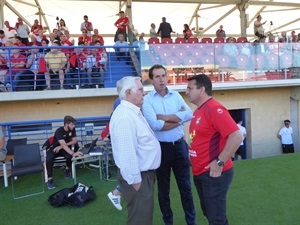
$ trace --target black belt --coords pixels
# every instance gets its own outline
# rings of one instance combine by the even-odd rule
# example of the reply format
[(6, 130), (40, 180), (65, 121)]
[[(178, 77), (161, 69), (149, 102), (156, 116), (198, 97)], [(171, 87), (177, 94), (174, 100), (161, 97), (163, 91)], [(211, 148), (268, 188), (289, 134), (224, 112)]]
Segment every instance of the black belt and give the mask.
[(171, 142), (161, 142), (160, 140), (160, 144), (171, 145), (175, 145), (173, 146), (180, 144), (181, 144), (181, 142), (185, 139), (183, 137), (175, 141)]

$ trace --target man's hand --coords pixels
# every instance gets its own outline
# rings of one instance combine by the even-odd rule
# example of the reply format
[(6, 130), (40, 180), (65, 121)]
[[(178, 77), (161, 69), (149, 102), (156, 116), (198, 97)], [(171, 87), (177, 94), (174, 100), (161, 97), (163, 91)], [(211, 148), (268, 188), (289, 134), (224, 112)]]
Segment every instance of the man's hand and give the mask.
[(57, 147), (53, 149), (53, 151), (54, 153), (58, 153), (62, 148), (62, 146), (57, 146)]
[(210, 176), (213, 177), (220, 177), (222, 173), (223, 167), (221, 167), (218, 165), (216, 160), (213, 161), (208, 165), (204, 168), (206, 169), (210, 169)]
[(77, 157), (85, 155), (80, 151), (76, 151), (78, 152), (74, 152), (73, 157)]
[(132, 184), (133, 188), (137, 191), (140, 189), (141, 185), (141, 183), (136, 183), (138, 184)]

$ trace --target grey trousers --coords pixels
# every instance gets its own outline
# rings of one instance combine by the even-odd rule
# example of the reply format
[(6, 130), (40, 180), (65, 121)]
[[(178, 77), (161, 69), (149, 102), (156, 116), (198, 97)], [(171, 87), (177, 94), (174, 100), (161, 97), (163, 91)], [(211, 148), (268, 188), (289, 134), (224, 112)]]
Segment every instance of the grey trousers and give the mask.
[(151, 171), (141, 172), (142, 181), (140, 189), (137, 191), (130, 185), (125, 181), (121, 175), (119, 169), (117, 175), (122, 194), (122, 196), (126, 202), (127, 212), (127, 225), (152, 225), (153, 221), (154, 199), (154, 191), (155, 175), (155, 171)]

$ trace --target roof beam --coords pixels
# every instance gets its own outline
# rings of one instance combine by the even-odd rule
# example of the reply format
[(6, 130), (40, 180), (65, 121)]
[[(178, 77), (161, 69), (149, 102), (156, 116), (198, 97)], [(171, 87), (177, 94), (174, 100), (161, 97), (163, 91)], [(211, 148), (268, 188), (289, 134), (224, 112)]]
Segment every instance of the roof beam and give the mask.
[(252, 1), (254, 0), (250, 1), (249, 2), (250, 5), (255, 5), (270, 6), (275, 6), (290, 7), (300, 7), (300, 3), (296, 3), (282, 2), (274, 2), (258, 1)]
[(238, 7), (237, 5), (235, 6), (222, 16), (217, 20), (210, 25), (205, 29), (203, 30), (203, 34), (204, 33), (211, 28), (221, 21), (226, 17), (236, 10)]

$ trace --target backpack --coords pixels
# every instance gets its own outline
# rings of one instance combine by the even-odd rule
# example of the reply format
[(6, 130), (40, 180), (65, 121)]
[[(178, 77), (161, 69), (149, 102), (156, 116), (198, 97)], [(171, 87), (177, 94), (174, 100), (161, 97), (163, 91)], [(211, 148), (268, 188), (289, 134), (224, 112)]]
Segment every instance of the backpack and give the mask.
[(79, 183), (70, 188), (65, 188), (53, 194), (48, 197), (48, 201), (52, 206), (57, 207), (67, 205), (75, 207), (82, 207), (86, 203), (96, 198), (96, 194), (92, 186), (89, 187), (83, 184)]

